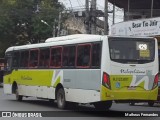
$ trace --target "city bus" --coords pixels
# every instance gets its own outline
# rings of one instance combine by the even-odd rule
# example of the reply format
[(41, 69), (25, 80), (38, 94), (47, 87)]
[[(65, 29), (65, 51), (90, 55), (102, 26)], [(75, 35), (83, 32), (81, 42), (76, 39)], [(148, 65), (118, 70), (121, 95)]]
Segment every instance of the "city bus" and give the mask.
[(48, 39), (43, 43), (9, 47), (5, 53), (5, 58), (7, 62), (5, 69), (4, 82), (4, 93), (9, 94), (15, 94), (17, 100), (20, 101), (25, 97), (29, 97), (31, 96), (51, 100), (56, 100), (58, 108), (63, 109), (67, 106), (79, 104), (93, 104), (97, 110), (108, 110), (112, 105), (112, 101), (128, 102), (132, 100), (145, 101), (152, 101), (157, 99), (158, 89), (158, 47), (156, 39), (149, 37), (126, 37), (112, 36), (98, 35), (76, 34), (77, 35), (72, 35)]

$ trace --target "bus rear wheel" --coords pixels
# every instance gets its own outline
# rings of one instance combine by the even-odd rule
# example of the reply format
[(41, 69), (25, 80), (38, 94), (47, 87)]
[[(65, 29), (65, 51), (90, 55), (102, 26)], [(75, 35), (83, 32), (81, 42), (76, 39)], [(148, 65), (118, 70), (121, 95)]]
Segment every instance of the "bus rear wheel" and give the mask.
[(134, 102), (130, 102), (129, 104), (130, 106), (134, 106), (136, 104)]
[(58, 89), (56, 96), (57, 95), (56, 97), (57, 99), (57, 104), (58, 108), (63, 109), (65, 109), (66, 106), (65, 93), (63, 88), (62, 88)]
[(15, 91), (16, 99), (18, 101), (22, 101), (23, 97), (22, 95), (19, 95), (18, 86)]
[(105, 111), (109, 109), (112, 105), (112, 101), (106, 101), (104, 102), (100, 102), (94, 103), (94, 108), (95, 106), (96, 110), (101, 111)]
[(154, 101), (149, 101), (148, 104), (150, 107), (153, 107), (154, 103)]

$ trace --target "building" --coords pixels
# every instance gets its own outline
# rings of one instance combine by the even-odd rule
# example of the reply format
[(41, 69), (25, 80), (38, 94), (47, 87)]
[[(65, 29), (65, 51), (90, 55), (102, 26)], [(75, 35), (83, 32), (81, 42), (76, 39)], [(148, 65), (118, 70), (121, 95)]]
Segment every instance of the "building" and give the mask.
[[(85, 26), (85, 18), (83, 17), (78, 17), (70, 16), (69, 18), (68, 16), (68, 20), (67, 18), (64, 25), (67, 30), (67, 34), (70, 34), (68, 35), (73, 34), (86, 34), (87, 32)], [(96, 29), (96, 34), (104, 34), (104, 21), (103, 21), (99, 19), (97, 19), (96, 22), (97, 23), (96, 26), (97, 26)]]
[(119, 7), (124, 9), (124, 22), (118, 23), (111, 26), (111, 35), (130, 36), (148, 36), (157, 38), (158, 42), (159, 54), (159, 61), (160, 59), (160, 0), (110, 0), (108, 1)]
[(124, 22), (119, 23), (112, 25), (111, 30), (111, 34), (113, 35), (138, 36), (147, 36), (156, 37), (159, 43), (159, 49), (160, 47), (160, 0), (110, 0), (108, 1), (112, 3), (119, 7), (124, 9)]
[(108, 0), (108, 1), (117, 6), (120, 8), (123, 8), (124, 12), (124, 21), (133, 19), (148, 18), (155, 17), (159, 17), (160, 15), (160, 0)]

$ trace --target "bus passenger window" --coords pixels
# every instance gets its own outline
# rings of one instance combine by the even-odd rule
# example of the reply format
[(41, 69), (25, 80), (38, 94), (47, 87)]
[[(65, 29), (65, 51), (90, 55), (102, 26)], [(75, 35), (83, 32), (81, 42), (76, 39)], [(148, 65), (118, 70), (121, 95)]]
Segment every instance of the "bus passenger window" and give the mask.
[(61, 67), (61, 63), (62, 59), (61, 60), (62, 51), (62, 47), (57, 47), (55, 48), (51, 48), (51, 57), (50, 66), (53, 67), (59, 67), (57, 68)]
[(90, 60), (91, 46), (90, 44), (87, 44), (83, 45), (79, 45), (77, 48), (77, 66), (80, 67), (89, 67), (90, 65)]
[(30, 54), (29, 67), (37, 67), (38, 65), (38, 58), (39, 50), (37, 49), (33, 50), (30, 50)]
[(29, 51), (21, 51), (20, 63), (20, 67), (26, 68), (27, 66), (28, 68), (28, 61), (29, 55)]
[(64, 47), (63, 50), (63, 66), (68, 66), (69, 62), (68, 58), (69, 54), (69, 47)]
[(66, 67), (74, 67), (75, 65), (75, 46), (67, 46), (63, 48), (63, 66)]
[(12, 69), (12, 54), (10, 53), (6, 53), (5, 57), (6, 61), (5, 70), (7, 71), (11, 71)]
[(44, 48), (40, 50), (40, 57), (39, 66), (42, 67), (49, 67), (49, 57), (50, 49), (48, 48)]
[(15, 52), (14, 51), (13, 58), (13, 68), (18, 67), (19, 67), (19, 59), (20, 55), (19, 51)]
[(100, 67), (101, 55), (101, 44), (99, 43), (94, 43), (92, 46), (92, 67)]

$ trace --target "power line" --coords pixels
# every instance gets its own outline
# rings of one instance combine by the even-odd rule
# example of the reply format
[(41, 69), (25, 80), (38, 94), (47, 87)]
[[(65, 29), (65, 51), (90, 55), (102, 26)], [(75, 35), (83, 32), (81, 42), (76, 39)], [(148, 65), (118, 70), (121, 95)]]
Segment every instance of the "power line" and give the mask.
[(71, 0), (69, 0), (71, 8), (73, 11), (73, 6), (72, 5)]
[(102, 8), (100, 9), (104, 11), (104, 7), (98, 4), (97, 4), (99, 7), (99, 9)]
[(79, 0), (81, 4), (82, 6), (83, 4), (81, 0)]
[(77, 1), (77, 2), (80, 7), (80, 4), (78, 0)]
[(110, 20), (112, 23), (112, 21), (109, 17), (108, 20)]
[(79, 6), (83, 6), (83, 4), (78, 0), (77, 1), (79, 5)]

